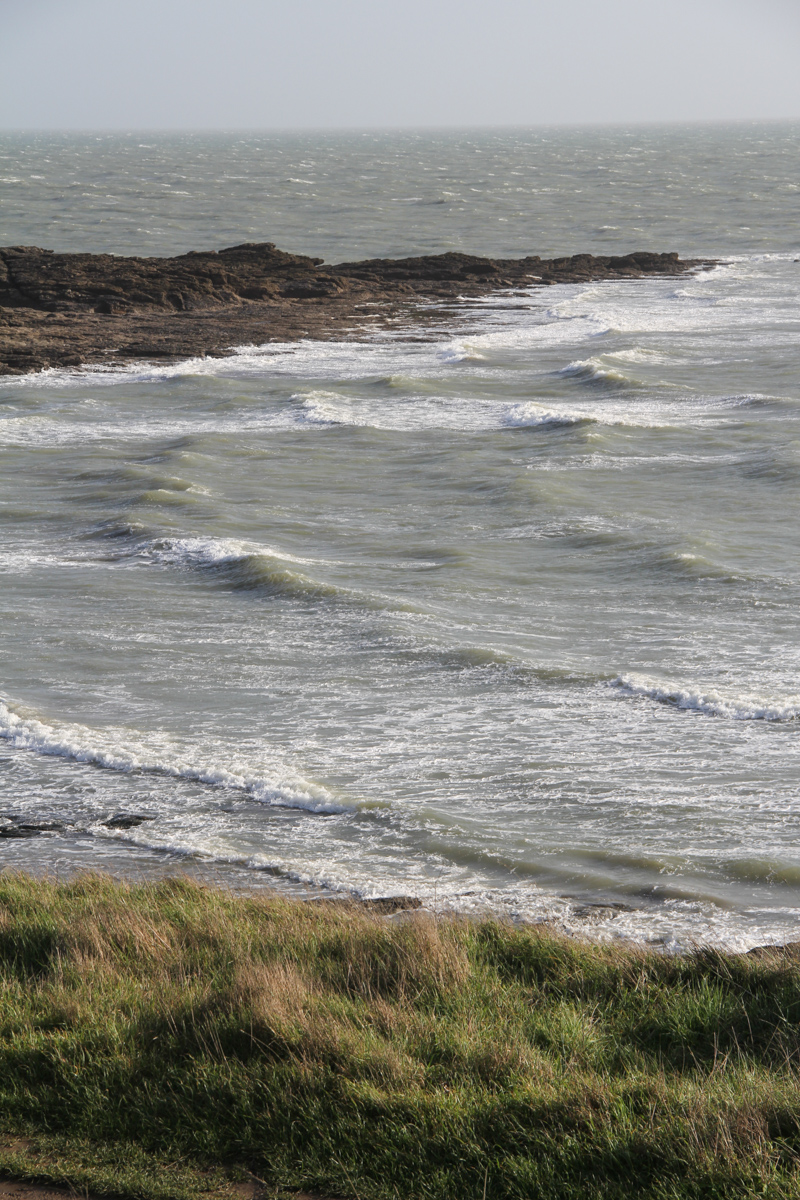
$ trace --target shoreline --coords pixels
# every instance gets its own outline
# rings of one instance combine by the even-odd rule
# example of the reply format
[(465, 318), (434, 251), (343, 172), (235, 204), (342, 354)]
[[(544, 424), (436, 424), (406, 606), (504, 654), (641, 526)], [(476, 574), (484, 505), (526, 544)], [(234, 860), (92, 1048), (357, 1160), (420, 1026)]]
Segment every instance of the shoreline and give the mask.
[[(593, 949), (617, 947), (621, 952), (639, 952), (680, 958), (706, 952), (732, 958), (800, 951), (800, 942), (793, 939), (789, 931), (779, 941), (746, 943), (746, 948), (710, 938), (648, 936), (643, 928), (636, 932), (615, 928), (614, 918), (656, 912), (659, 908), (625, 903), (613, 897), (542, 889), (552, 908), (538, 916), (518, 911), (513, 904), (493, 903), (466, 905), (461, 898), (437, 899), (407, 891), (387, 892), (377, 895), (365, 895), (352, 888), (341, 888), (280, 876), (271, 871), (166, 851), (150, 852), (147, 860), (123, 864), (121, 854), (116, 862), (76, 860), (70, 863), (46, 864), (39, 871), (28, 862), (0, 865), (0, 882), (19, 875), (43, 886), (72, 887), (84, 879), (98, 878), (118, 889), (156, 888), (174, 881), (245, 903), (249, 901), (331, 908), (382, 917), (402, 923), (419, 915), (422, 919), (471, 924), (496, 923), (520, 930), (545, 931)], [(139, 849), (132, 844), (122, 843), (129, 850)]]
[(194, 251), (172, 258), (118, 257), (106, 254), (62, 254), (36, 247), (0, 247), (0, 377), (21, 376), (52, 368), (121, 365), (138, 361), (176, 362), (190, 357), (230, 357), (235, 346), (354, 336), (404, 324), (420, 326), (440, 315), (443, 304), (459, 305), (495, 293), (561, 284), (681, 276), (696, 268), (714, 265), (714, 260), (681, 260), (677, 253), (635, 252), (627, 255), (602, 257), (583, 254), (546, 261), (536, 256), (497, 260), (457, 253), (325, 265), (321, 259), (283, 253), (271, 243), (248, 243), (218, 251)]

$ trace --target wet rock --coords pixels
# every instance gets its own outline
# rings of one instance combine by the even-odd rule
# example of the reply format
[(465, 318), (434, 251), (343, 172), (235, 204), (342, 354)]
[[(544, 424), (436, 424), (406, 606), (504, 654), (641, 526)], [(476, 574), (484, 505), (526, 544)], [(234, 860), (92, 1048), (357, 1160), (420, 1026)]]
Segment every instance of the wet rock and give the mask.
[(156, 820), (155, 816), (143, 814), (136, 814), (124, 812), (118, 812), (108, 819), (102, 822), (104, 826), (115, 829), (128, 829), (136, 827), (148, 821)]
[(65, 822), (54, 819), (24, 819), (17, 813), (8, 812), (0, 814), (0, 821), (8, 823), (0, 825), (0, 837), (13, 838), (17, 837), (22, 838), (36, 836), (40, 833), (62, 831), (65, 827)]
[(119, 812), (101, 823), (105, 826), (114, 829), (125, 829), (134, 828), (142, 824), (147, 821), (154, 820), (153, 816), (141, 814), (136, 814), (124, 812)]
[(249, 243), (218, 251), (198, 251), (170, 258), (139, 258), (97, 254), (61, 254), (35, 247), (0, 247), (0, 375), (23, 374), (48, 368), (103, 362), (111, 352), (120, 363), (134, 359), (178, 359), (194, 356), (230, 354), (230, 346), (304, 337), (331, 338), (353, 331), (353, 323), (374, 328), (388, 325), (401, 316), (421, 322), (420, 301), (461, 301), (502, 289), (604, 279), (634, 279), (652, 275), (675, 276), (703, 263), (645, 251), (622, 256), (598, 257), (586, 254), (551, 260), (536, 257), (496, 260), (458, 253), (324, 265), (321, 259), (281, 252), (271, 243)]

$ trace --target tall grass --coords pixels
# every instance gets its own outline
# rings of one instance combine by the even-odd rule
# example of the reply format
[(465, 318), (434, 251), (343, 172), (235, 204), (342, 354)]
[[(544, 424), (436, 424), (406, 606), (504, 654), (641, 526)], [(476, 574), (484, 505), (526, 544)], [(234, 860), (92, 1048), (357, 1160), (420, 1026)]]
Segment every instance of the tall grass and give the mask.
[(63, 885), (0, 874), (0, 1167), (70, 1181), (75, 1187), (157, 1200), (199, 1194), (251, 1173), (273, 1195), (299, 1189), (361, 1200), (491, 1200), (553, 1198), (800, 1196), (800, 964), (789, 950), (746, 956), (667, 957), (642, 950), (588, 946), (541, 929), (420, 917), (399, 922), (348, 906), (237, 897), (179, 880), (128, 886), (94, 875)]

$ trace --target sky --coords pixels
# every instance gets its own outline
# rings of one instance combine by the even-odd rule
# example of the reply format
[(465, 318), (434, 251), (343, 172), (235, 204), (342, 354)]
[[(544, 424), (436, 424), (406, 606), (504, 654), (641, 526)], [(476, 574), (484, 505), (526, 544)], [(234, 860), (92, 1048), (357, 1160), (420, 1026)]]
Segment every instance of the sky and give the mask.
[(800, 0), (0, 0), (0, 129), (242, 129), (490, 126), (800, 118)]

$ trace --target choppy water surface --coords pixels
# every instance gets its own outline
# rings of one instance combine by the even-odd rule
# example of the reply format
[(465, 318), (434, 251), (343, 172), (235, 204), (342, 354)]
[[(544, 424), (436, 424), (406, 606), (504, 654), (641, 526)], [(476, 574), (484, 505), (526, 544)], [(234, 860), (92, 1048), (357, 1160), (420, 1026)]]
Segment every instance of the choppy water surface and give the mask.
[[(798, 638), (800, 431), (797, 127), (350, 138), (3, 138), (0, 242), (151, 253), (259, 239), (336, 258), (448, 248), (501, 253), (650, 248), (719, 255), (724, 264), (683, 279), (554, 287), (472, 303), (420, 342), (400, 332), (365, 341), (252, 346), (223, 361), (45, 375), (0, 382), (0, 773), (3, 820), (49, 821), (59, 827), (29, 839), (0, 838), (0, 862), (56, 870), (92, 865), (152, 872), (199, 859), (230, 881), (418, 894), (432, 903), (560, 920), (570, 928), (684, 944), (701, 939), (735, 947), (797, 936), (800, 907), (800, 642)], [(153, 183), (166, 170), (187, 176), (182, 200)], [(127, 829), (103, 824), (119, 811), (151, 818)], [(311, 190), (291, 204), (289, 177)], [(436, 165), (429, 195), (417, 184)]]

